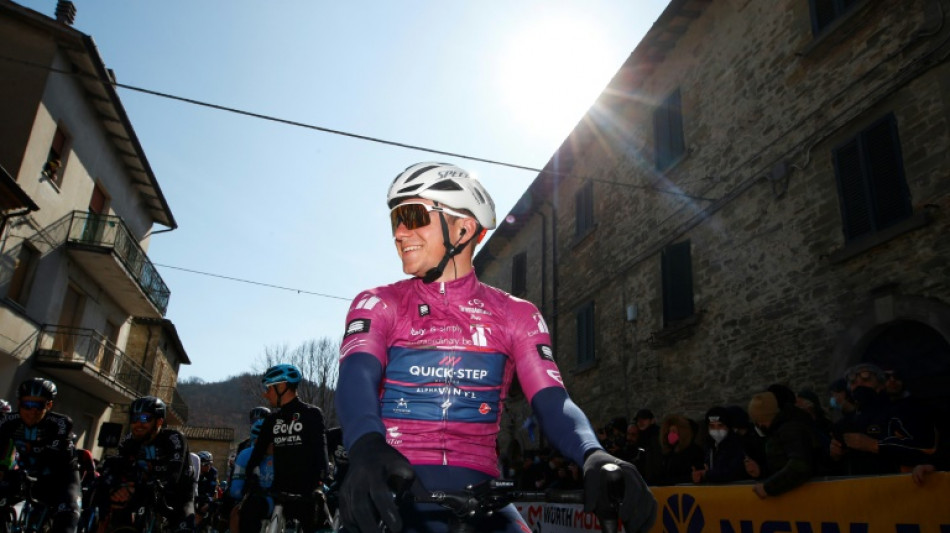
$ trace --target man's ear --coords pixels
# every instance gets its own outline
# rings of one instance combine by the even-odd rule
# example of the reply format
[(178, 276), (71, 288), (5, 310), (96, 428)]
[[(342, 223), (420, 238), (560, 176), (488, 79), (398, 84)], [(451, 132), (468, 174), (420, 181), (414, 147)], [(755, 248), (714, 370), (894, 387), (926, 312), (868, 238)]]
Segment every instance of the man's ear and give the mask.
[(467, 237), (472, 238), (477, 236), (476, 233), (478, 226), (477, 221), (473, 218), (465, 218), (461, 219), (462, 224), (462, 228), (460, 231), (461, 234), (460, 237)]

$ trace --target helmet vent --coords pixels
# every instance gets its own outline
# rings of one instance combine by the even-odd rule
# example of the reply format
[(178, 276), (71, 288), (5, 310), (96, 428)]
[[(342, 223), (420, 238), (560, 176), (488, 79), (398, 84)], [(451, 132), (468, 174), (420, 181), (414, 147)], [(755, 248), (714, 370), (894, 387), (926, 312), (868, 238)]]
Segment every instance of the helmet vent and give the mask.
[(465, 190), (453, 180), (445, 180), (435, 183), (428, 188), (428, 190), (455, 191), (460, 191)]

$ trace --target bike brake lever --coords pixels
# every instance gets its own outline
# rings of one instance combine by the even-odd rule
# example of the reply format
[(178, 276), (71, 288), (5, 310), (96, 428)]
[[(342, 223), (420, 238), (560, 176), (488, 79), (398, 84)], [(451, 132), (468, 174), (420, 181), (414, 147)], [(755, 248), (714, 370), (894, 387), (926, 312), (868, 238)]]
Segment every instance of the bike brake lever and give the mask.
[(618, 510), (621, 502), (624, 496), (624, 491), (623, 476), (619, 466), (615, 464), (609, 463), (602, 466), (601, 469), (605, 475), (607, 491), (609, 503), (608, 507), (600, 512), (598, 518), (601, 524), (601, 531), (605, 533), (616, 533), (619, 529)]

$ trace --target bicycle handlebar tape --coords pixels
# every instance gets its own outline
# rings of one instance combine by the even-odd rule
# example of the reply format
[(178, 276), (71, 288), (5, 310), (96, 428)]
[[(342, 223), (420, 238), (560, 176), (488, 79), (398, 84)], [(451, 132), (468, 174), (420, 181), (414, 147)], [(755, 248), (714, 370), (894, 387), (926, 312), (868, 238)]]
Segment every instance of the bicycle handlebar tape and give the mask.
[(635, 467), (630, 463), (617, 458), (602, 450), (595, 450), (588, 455), (583, 465), (584, 503), (584, 510), (595, 513), (605, 527), (614, 525), (618, 514), (629, 533), (647, 533), (655, 522), (657, 511), (657, 503), (645, 482)]
[(349, 469), (341, 487), (340, 502), (341, 519), (347, 530), (371, 533), (378, 531), (378, 524), (381, 520), (393, 533), (401, 533), (403, 525), (395, 499), (412, 484), (415, 474), (407, 458), (388, 444), (381, 433), (371, 432), (360, 437), (351, 447), (348, 453), (349, 459)]

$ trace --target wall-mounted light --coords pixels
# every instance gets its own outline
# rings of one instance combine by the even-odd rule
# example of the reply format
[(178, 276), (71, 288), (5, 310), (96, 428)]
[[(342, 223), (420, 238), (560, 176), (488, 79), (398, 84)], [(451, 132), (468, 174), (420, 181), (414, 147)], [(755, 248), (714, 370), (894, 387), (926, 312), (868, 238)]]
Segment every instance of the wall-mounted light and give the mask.
[(625, 311), (626, 311), (626, 320), (629, 322), (633, 322), (637, 320), (638, 313), (638, 309), (636, 303), (627, 304)]

